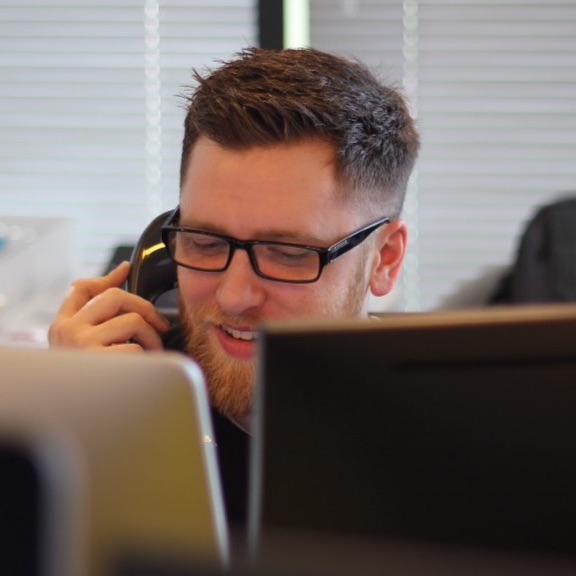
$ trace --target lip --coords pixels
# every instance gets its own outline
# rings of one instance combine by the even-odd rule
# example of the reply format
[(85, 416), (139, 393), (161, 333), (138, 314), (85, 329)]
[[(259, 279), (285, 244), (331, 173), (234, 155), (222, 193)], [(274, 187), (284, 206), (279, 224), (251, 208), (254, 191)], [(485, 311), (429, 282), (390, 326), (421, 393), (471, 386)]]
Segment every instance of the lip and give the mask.
[(244, 333), (253, 332), (253, 330), (245, 329), (234, 329), (228, 328), (228, 331), (224, 329), (220, 324), (214, 327), (215, 333), (222, 349), (228, 356), (237, 360), (253, 360), (256, 354), (256, 339), (252, 339), (246, 340), (232, 336), (229, 332), (230, 331), (237, 333)]

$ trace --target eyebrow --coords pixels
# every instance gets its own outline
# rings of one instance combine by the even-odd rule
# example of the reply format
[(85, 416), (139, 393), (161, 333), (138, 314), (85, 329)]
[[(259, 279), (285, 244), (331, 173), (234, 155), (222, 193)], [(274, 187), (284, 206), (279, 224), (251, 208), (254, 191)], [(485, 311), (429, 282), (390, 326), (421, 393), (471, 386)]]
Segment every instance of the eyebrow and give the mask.
[(228, 237), (236, 238), (240, 240), (249, 240), (274, 241), (299, 244), (303, 245), (320, 246), (327, 244), (326, 240), (321, 239), (311, 235), (302, 235), (288, 229), (281, 230), (275, 229), (264, 229), (249, 238), (239, 238), (229, 233), (223, 228), (219, 226), (200, 221), (194, 221), (192, 222), (180, 222), (181, 227), (194, 229), (199, 231), (208, 232)]

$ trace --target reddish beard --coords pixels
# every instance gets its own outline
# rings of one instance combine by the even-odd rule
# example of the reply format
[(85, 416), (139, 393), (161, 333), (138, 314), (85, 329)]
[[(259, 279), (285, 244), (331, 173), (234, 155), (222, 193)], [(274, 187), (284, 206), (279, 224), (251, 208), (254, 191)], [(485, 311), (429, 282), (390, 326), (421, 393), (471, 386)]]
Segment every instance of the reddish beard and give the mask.
[[(233, 420), (244, 421), (251, 413), (254, 388), (255, 360), (243, 361), (230, 358), (218, 347), (213, 334), (209, 332), (215, 324), (233, 324), (237, 322), (223, 319), (217, 311), (206, 308), (189, 307), (180, 299), (181, 320), (186, 342), (186, 351), (201, 367), (205, 377), (211, 405), (220, 412)], [(253, 321), (249, 325), (255, 325)]]
[[(256, 327), (262, 319), (253, 315), (244, 315), (240, 317), (225, 316), (217, 305), (200, 307), (196, 304), (188, 304), (180, 297), (181, 322), (186, 342), (186, 350), (190, 357), (197, 361), (204, 373), (211, 405), (224, 415), (239, 423), (246, 423), (251, 415), (255, 382), (255, 360), (245, 361), (229, 357), (220, 347), (213, 331), (215, 326), (223, 325)], [(361, 262), (347, 280), (345, 286), (332, 298), (327, 299), (312, 309), (303, 309), (301, 315), (294, 315), (290, 318), (341, 318), (362, 316), (368, 288), (367, 272)]]

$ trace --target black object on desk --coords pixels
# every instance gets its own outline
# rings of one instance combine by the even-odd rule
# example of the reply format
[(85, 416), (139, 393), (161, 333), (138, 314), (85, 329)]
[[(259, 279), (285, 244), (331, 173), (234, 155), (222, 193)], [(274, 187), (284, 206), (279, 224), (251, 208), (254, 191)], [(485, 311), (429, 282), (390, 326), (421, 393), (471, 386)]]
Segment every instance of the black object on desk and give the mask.
[[(255, 556), (265, 556), (273, 548), (270, 542), (295, 541), (306, 533), (329, 543), (335, 569), (345, 567), (345, 539), (355, 542), (352, 568), (365, 560), (379, 573), (409, 573), (421, 557), (420, 569), (430, 568), (438, 552), (446, 566), (470, 552), (475, 566), (493, 555), (522, 555), (553, 560), (557, 569), (576, 562), (576, 305), (558, 305), (422, 314), (391, 315), (378, 321), (271, 325), (262, 330), (251, 485), (250, 531)], [(287, 563), (303, 557), (295, 544), (285, 549)]]
[(0, 448), (0, 574), (15, 576), (40, 576), (42, 546), (42, 528), (45, 521), (42, 496), (44, 478), (35, 454), (26, 444), (1, 439)]

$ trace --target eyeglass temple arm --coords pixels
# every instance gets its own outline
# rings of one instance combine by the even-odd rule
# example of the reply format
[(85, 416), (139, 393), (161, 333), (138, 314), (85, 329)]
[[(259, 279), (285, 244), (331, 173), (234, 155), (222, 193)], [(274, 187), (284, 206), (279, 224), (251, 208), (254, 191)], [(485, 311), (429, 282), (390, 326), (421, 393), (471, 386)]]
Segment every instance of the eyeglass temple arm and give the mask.
[(359, 231), (351, 237), (343, 239), (343, 240), (330, 247), (327, 254), (326, 263), (335, 261), (338, 258), (360, 244), (379, 227), (390, 222), (391, 221), (387, 218), (368, 226), (363, 230)]

